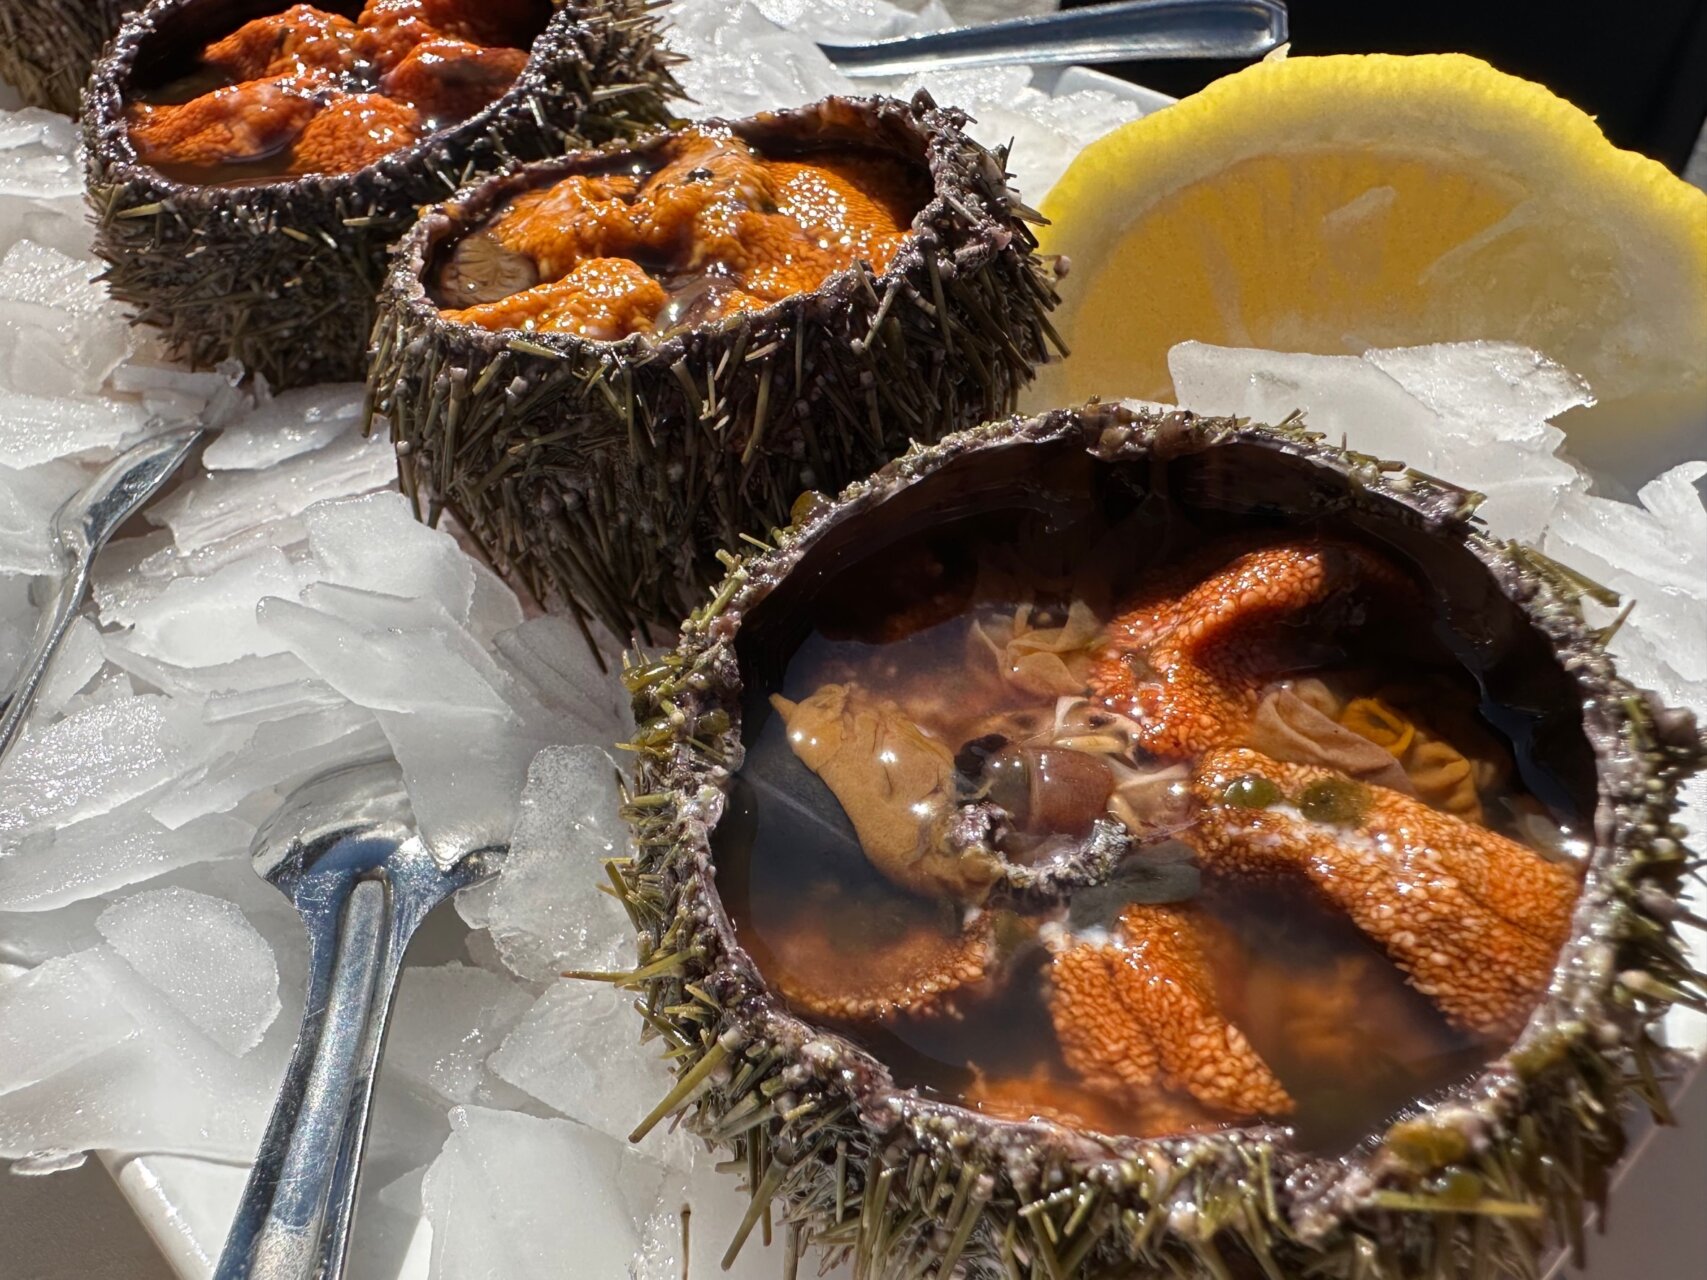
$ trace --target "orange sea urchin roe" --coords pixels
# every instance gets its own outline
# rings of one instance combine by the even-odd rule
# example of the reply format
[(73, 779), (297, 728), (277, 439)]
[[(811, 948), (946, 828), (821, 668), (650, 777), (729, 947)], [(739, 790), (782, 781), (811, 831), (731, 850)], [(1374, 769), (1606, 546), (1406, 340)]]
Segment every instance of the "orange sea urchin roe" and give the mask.
[(355, 60), (356, 25), (347, 18), (299, 3), (279, 14), (252, 20), (207, 48), (202, 59), (206, 65), (226, 73), (234, 82), (313, 71), (340, 72), (348, 70)]
[(527, 46), (550, 10), (541, 0), (372, 0), (356, 21), (303, 4), (251, 21), (205, 48), (195, 69), (128, 106), (131, 139), (140, 159), (183, 181), (241, 181), (293, 174), (351, 172), (477, 112), (504, 94), (527, 64)]
[(525, 66), (528, 54), (521, 49), (488, 47), (449, 37), (439, 37), (417, 45), (381, 80), (381, 87), (389, 96), (411, 105), (424, 115), (448, 122), (469, 117), (502, 96)]
[(303, 131), (293, 150), (292, 169), (299, 173), (337, 172), (338, 166), (361, 167), (415, 140), (421, 130), (420, 115), (409, 105), (375, 94), (338, 95)]
[(494, 329), (513, 328), (574, 332), (598, 339), (611, 340), (650, 329), (654, 318), (668, 301), (663, 287), (635, 262), (620, 258), (592, 258), (581, 263), (559, 281), (534, 286), (497, 302), (480, 305), (455, 314), (473, 324)]
[(640, 244), (630, 216), (630, 205), (640, 188), (639, 179), (628, 175), (569, 177), (547, 188), (522, 194), (488, 230), (505, 249), (532, 258), (541, 277), (554, 278), (567, 274), (577, 262), (586, 258), (630, 255)]
[(141, 159), (149, 164), (214, 165), (222, 162), (256, 160), (278, 152), (294, 141), (321, 107), (303, 92), (277, 81), (258, 80), (222, 88), (183, 104), (156, 106), (141, 103), (131, 108), (130, 137)]
[[(672, 140), (666, 162), (642, 182), (626, 176), (575, 176), (518, 199), (483, 231), (507, 250), (530, 258), (546, 282), (531, 287), (525, 308), (505, 300), (447, 312), (448, 318), (485, 327), (567, 331), (599, 339), (711, 321), (819, 288), (828, 277), (863, 260), (882, 273), (905, 240), (912, 217), (926, 196), (924, 172), (894, 157), (849, 149), (809, 153), (786, 159), (763, 156), (727, 131), (695, 128)], [(534, 298), (569, 297), (588, 283), (577, 264), (615, 255), (641, 264), (658, 286), (656, 307), (649, 315), (636, 306), (624, 333), (608, 334), (604, 312), (566, 304), (550, 306)], [(579, 324), (585, 313), (600, 316), (597, 332)]]
[(794, 161), (774, 161), (769, 164), (775, 179), (775, 215), (747, 214), (740, 233), (747, 246), (744, 266), (748, 292), (772, 301), (814, 288), (827, 275), (863, 259), (882, 272), (901, 245), (916, 207), (910, 207), (903, 194), (909, 185), (899, 163), (865, 157), (858, 160), (831, 153)]
[(358, 18), (357, 48), (362, 56), (372, 62), (380, 73), (391, 71), (415, 46), (443, 35), (484, 46), (521, 47), (529, 43), (540, 5), (537, 0), (368, 0)]

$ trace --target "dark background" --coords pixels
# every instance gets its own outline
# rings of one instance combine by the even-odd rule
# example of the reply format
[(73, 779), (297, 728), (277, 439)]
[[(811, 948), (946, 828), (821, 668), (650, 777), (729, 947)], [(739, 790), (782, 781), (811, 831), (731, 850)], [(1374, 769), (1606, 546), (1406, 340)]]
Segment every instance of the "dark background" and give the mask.
[[(1291, 52), (1302, 55), (1350, 52), (1466, 52), (1482, 57), (1502, 70), (1541, 82), (1598, 118), (1603, 130), (1618, 145), (1648, 154), (1680, 172), (1707, 117), (1707, 0), (1623, 0), (1614, 4), (1577, 0), (1291, 0)], [(1118, 64), (1100, 68), (1179, 97), (1244, 64), (1201, 61)], [(1063, 0), (1063, 7), (1077, 7), (1093, 0)]]

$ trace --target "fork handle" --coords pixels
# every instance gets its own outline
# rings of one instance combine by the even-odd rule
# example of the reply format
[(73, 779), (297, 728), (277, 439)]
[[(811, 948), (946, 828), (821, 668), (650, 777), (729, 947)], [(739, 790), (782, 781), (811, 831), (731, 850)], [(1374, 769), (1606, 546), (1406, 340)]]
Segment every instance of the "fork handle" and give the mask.
[(309, 932), (309, 981), (300, 1035), (214, 1276), (216, 1280), (333, 1280), (343, 1272), (377, 1069), (404, 952), (420, 920), (437, 899), (425, 902), (384, 875), (364, 877), (332, 869), (307, 876), (293, 895)]

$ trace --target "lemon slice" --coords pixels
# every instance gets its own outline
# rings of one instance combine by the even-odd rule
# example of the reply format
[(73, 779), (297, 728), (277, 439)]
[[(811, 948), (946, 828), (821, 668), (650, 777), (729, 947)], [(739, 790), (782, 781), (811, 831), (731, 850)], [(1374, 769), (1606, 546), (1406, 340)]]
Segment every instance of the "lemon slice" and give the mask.
[(1528, 344), (1586, 377), (1601, 403), (1668, 404), (1707, 417), (1707, 196), (1647, 158), (1614, 148), (1585, 113), (1545, 89), (1463, 55), (1298, 57), (1255, 65), (1087, 146), (1044, 201), (1044, 247), (1071, 260), (1058, 322), (1072, 355), (1045, 370), (1032, 394), (1035, 405), (1114, 397), (1172, 398), (1166, 353), (1181, 340), (1327, 354), (1444, 341), (1498, 339)]

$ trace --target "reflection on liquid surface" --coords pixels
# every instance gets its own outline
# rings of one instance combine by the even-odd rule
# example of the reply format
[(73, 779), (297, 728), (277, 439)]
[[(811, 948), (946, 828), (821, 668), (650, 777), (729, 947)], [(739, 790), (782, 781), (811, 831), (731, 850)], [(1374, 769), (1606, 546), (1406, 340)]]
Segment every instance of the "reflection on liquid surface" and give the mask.
[(1444, 638), (1412, 573), (1391, 551), (1326, 530), (1284, 531), (1186, 517), (1153, 504), (1069, 522), (1018, 509), (969, 517), (888, 549), (836, 577), (797, 648), (749, 665), (748, 757), (715, 838), (720, 890), (755, 961), (799, 1014), (833, 1025), (876, 1053), (901, 1084), (1010, 1118), (1048, 1117), (1113, 1133), (1154, 1134), (1266, 1120), (1289, 1124), (1311, 1150), (1346, 1150), (1398, 1112), (1472, 1072), (1511, 1041), (1546, 983), (1578, 889), (1569, 831), (1581, 821), (1553, 767), (1517, 732), (1527, 711), (1490, 704)]

